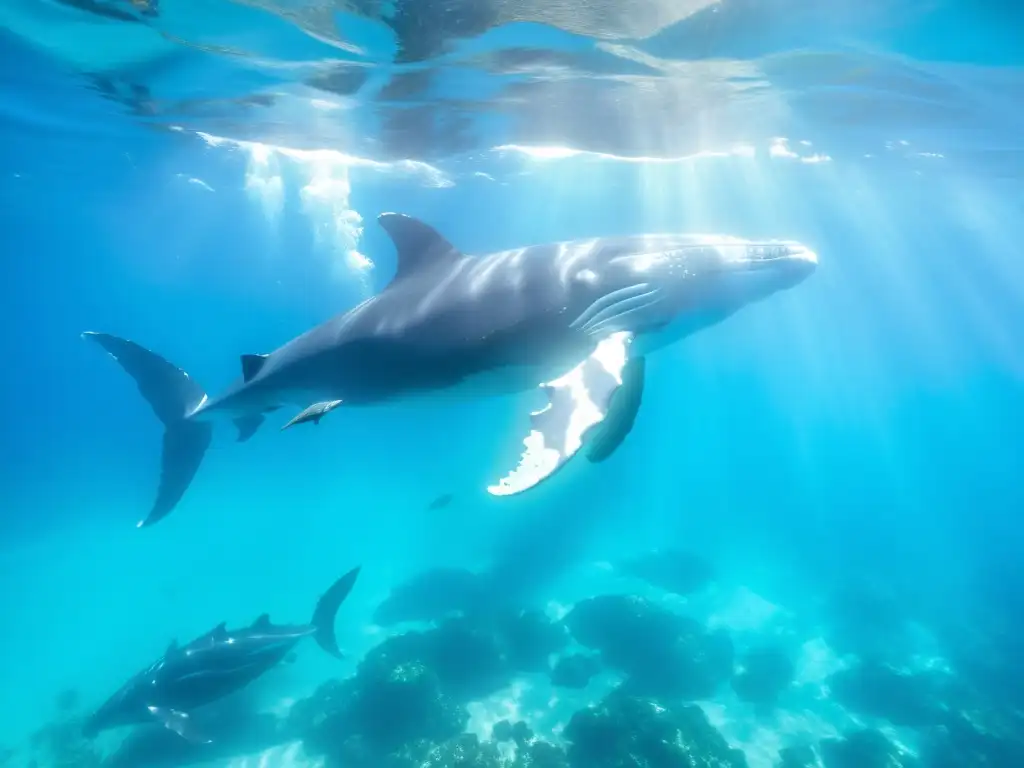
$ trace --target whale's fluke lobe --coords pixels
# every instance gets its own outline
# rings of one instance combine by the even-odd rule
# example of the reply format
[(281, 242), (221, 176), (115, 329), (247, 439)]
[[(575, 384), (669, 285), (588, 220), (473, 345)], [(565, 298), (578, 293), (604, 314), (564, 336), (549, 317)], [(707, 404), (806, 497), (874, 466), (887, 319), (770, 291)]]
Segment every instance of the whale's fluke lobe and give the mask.
[(321, 597), (317, 604), (311, 623), (315, 630), (314, 639), (323, 650), (333, 656), (340, 659), (344, 657), (338, 646), (334, 628), (337, 612), (351, 591), (361, 568), (357, 566), (338, 579)]
[(159, 488), (151, 510), (138, 527), (151, 525), (166, 516), (184, 495), (199, 467), (212, 439), (213, 424), (186, 420), (187, 415), (206, 400), (206, 393), (188, 374), (158, 355), (133, 342), (103, 333), (85, 332), (83, 338), (94, 341), (110, 354), (135, 381), (141, 393), (165, 427)]

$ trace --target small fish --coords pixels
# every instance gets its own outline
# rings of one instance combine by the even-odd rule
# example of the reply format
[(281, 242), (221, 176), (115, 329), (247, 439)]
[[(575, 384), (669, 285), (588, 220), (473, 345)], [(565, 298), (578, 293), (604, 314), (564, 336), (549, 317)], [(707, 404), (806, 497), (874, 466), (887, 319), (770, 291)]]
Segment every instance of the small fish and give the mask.
[(448, 506), (454, 500), (454, 494), (450, 493), (444, 493), (433, 500), (428, 506), (428, 511), (434, 511), (442, 509)]
[(316, 424), (328, 413), (340, 405), (342, 400), (334, 400), (315, 403), (302, 411), (281, 428), (282, 431), (292, 426), (310, 421)]

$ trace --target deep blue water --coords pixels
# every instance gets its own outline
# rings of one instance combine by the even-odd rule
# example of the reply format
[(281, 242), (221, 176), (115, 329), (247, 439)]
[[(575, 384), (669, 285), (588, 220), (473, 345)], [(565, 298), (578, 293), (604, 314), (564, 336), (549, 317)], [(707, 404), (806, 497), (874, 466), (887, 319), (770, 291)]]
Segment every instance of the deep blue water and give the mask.
[[(339, 13), (339, 48), (267, 11), (232, 4), (208, 8), (164, 1), (157, 16), (129, 24), (55, 4), (11, 3), (0, 22), (0, 178), (6, 278), (0, 286), (2, 432), (0, 436), (0, 748), (12, 748), (11, 765), (95, 765), (82, 749), (112, 752), (127, 728), (82, 746), (77, 721), (166, 648), (223, 622), (242, 626), (267, 610), (275, 621), (307, 622), (319, 593), (354, 564), (363, 570), (337, 625), (348, 659), (337, 663), (309, 644), (259, 682), (241, 709), (284, 712), (327, 679), (351, 677), (364, 654), (409, 626), (380, 626), (375, 610), (401, 583), (437, 567), (479, 572), (490, 603), (542, 610), (556, 623), (577, 602), (602, 594), (641, 594), (655, 610), (685, 614), (730, 638), (736, 657), (713, 689), (689, 696), (753, 768), (781, 765), (781, 748), (810, 744), (826, 765), (1018, 766), (1024, 757), (1019, 632), (1024, 495), (1024, 266), (1024, 50), (1021, 11), (1006, 3), (875, 2), (814, 11), (798, 1), (718, 4), (642, 39), (545, 17), (441, 36), (445, 15), (432, 12), (403, 42), (423, 54), (409, 62), (386, 23)], [(290, 412), (241, 446), (222, 433), (177, 511), (153, 528), (135, 529), (155, 490), (161, 427), (129, 378), (78, 334), (95, 329), (135, 340), (184, 368), (212, 394), (238, 376), (240, 354), (263, 353), (384, 288), (394, 271), (394, 249), (374, 219), (389, 210), (426, 220), (465, 253), (486, 253), (549, 241), (650, 232), (702, 232), (799, 240), (815, 248), (821, 263), (812, 278), (652, 356), (636, 429), (608, 463), (575, 462), (542, 487), (505, 500), (484, 491), (518, 455), (532, 401), (519, 397), (336, 411), (316, 427), (277, 432)], [(525, 719), (540, 737), (568, 747), (573, 768), (586, 763), (562, 727), (631, 673), (605, 649), (604, 669), (585, 689), (552, 689), (546, 670), (511, 670), (504, 682), (462, 699), (471, 731), (489, 740), (494, 721)], [(626, 573), (622, 561), (659, 548), (707, 561), (715, 577), (684, 597)], [(214, 764), (314, 765), (321, 757), (300, 732), (273, 737), (226, 745)], [(751, 650), (769, 646), (794, 666), (772, 706), (745, 700), (736, 683)], [(900, 756), (836, 751), (835, 742), (863, 728), (878, 729)], [(178, 44), (156, 33), (248, 51), (241, 59)], [(29, 743), (31, 734), (56, 721), (76, 733)], [(122, 94), (145, 87), (144, 106), (97, 86), (98, 72)], [(327, 67), (347, 88), (312, 88)], [(168, 751), (165, 765), (193, 764)], [(109, 765), (155, 765), (149, 757)]]

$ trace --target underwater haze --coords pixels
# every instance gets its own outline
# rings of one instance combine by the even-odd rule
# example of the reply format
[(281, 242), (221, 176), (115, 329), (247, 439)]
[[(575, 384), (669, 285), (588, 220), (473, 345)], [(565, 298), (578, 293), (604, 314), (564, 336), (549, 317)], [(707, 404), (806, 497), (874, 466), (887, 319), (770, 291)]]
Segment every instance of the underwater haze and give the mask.
[[(0, 5), (0, 194), (6, 277), (0, 285), (0, 691), (0, 767), (147, 768), (188, 766), (370, 768), (1016, 768), (1024, 767), (1024, 521), (1024, 9), (1007, 0), (206, 0), (4, 0)], [(622, 398), (595, 407), (611, 428), (615, 403), (640, 403), (632, 428), (604, 462), (582, 452), (544, 482), (509, 496), (490, 492), (538, 433), (547, 378), (512, 393), (434, 389), (365, 407), (345, 402), (317, 422), (280, 429), (317, 397), (268, 405), (261, 429), (242, 442), (231, 424), (216, 426), (213, 444), (171, 513), (143, 527), (163, 475), (158, 365), (126, 372), (91, 339), (126, 338), (172, 363), (213, 399), (287, 341), (351, 308), (379, 306), (394, 277), (438, 252), (406, 253), (382, 213), (404, 213), (471, 258), (565, 241), (652, 243), (654, 233), (800, 243), (818, 258), (811, 274), (642, 356), (635, 298), (601, 297), (578, 321), (601, 326), (613, 308), (643, 381), (621, 377)], [(452, 305), (453, 338), (491, 338), (464, 305)], [(526, 318), (521, 356), (548, 349), (547, 325)], [(418, 288), (433, 297), (447, 285), (440, 259)], [(400, 381), (417, 363), (397, 357), (377, 372)], [(596, 358), (565, 353), (556, 361), (565, 371)], [(350, 595), (329, 587), (359, 567)], [(544, 292), (517, 292), (521, 311)], [(568, 252), (565, 244), (509, 256)], [(674, 308), (684, 320), (697, 311), (689, 300)]]

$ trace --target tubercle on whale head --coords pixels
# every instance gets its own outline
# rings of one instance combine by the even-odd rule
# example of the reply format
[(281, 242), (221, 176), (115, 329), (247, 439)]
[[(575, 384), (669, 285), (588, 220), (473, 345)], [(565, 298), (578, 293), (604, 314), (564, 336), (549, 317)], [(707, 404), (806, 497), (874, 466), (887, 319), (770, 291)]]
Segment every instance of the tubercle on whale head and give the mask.
[(797, 285), (814, 273), (818, 266), (818, 255), (813, 249), (795, 241), (770, 241), (746, 246), (745, 253), (738, 266), (740, 271), (753, 272), (764, 271), (769, 277), (769, 281), (775, 284), (775, 290), (782, 290)]
[(654, 347), (666, 344), (721, 321), (748, 305), (798, 285), (817, 269), (818, 257), (812, 249), (798, 242), (786, 240), (755, 241), (725, 236), (688, 235), (648, 237), (636, 244), (629, 252), (618, 255), (611, 261), (620, 271), (616, 280), (632, 287), (612, 294), (623, 298), (616, 307), (617, 317), (626, 318), (636, 327), (649, 329), (647, 344)]
[(818, 263), (817, 254), (804, 244), (790, 240), (753, 240), (724, 236), (690, 236), (676, 240), (664, 240), (657, 247), (641, 250), (628, 256), (631, 266), (637, 271), (669, 269), (673, 271), (682, 270), (696, 276), (751, 267), (765, 267), (786, 263), (799, 263), (812, 266)]

